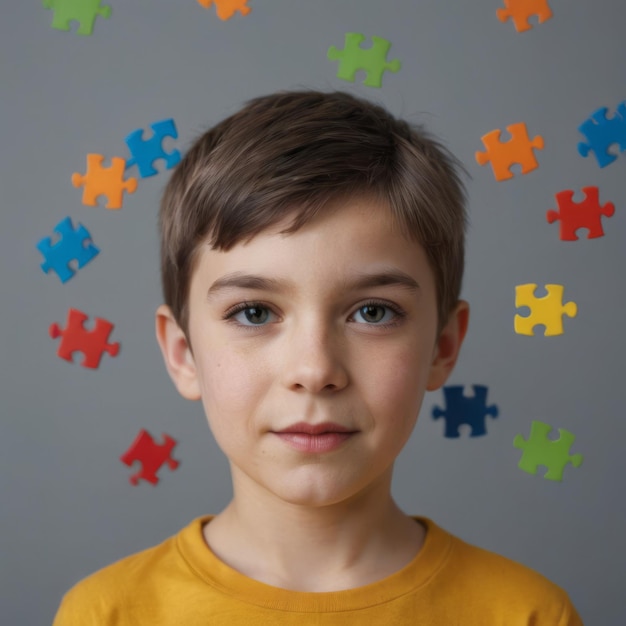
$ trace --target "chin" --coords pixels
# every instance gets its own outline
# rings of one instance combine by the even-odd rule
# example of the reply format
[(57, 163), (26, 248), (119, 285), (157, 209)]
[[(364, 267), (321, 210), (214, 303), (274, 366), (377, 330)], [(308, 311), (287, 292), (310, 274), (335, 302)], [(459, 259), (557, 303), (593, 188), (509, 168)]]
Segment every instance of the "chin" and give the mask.
[(298, 506), (319, 508), (338, 504), (349, 500), (359, 494), (359, 486), (355, 484), (341, 486), (336, 477), (326, 476), (322, 478), (312, 476), (310, 472), (308, 476), (302, 476), (298, 479), (284, 482), (274, 488), (267, 484), (273, 494), (285, 502)]

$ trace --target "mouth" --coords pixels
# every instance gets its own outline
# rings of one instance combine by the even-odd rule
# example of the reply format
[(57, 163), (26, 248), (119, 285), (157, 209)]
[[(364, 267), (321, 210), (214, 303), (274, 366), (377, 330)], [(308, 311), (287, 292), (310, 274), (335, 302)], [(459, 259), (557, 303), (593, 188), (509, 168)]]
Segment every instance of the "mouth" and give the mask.
[(354, 437), (359, 432), (344, 425), (331, 422), (325, 422), (317, 424), (312, 424), (304, 422), (298, 422), (279, 431), (272, 431), (282, 442), (298, 452), (319, 454), (339, 449), (346, 442)]
[(340, 434), (354, 434), (356, 431), (342, 425), (329, 422), (326, 422), (318, 424), (310, 424), (303, 422), (299, 422), (279, 431), (272, 431), (278, 434), (290, 434), (313, 435)]
[(318, 454), (335, 450), (341, 447), (344, 443), (352, 438), (357, 434), (356, 431), (329, 431), (312, 434), (301, 432), (292, 432), (282, 431), (274, 433), (277, 437), (290, 447), (300, 452)]

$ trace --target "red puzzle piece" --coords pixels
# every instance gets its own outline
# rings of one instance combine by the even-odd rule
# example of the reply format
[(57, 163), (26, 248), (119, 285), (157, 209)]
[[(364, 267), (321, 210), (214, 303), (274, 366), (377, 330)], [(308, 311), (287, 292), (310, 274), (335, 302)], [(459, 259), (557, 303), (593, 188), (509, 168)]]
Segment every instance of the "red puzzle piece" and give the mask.
[(506, 127), (511, 136), (511, 140), (504, 142), (500, 141), (501, 130), (497, 129), (490, 131), (481, 138), (487, 151), (483, 152), (476, 151), (475, 155), (476, 161), (481, 165), (491, 162), (492, 169), (496, 180), (501, 181), (514, 177), (509, 168), (516, 163), (522, 165), (522, 174), (526, 174), (539, 166), (532, 149), (543, 149), (544, 145), (543, 137), (537, 136), (530, 140), (525, 123), (521, 122)]
[(168, 435), (163, 435), (164, 444), (157, 444), (148, 431), (142, 429), (133, 443), (130, 447), (119, 459), (129, 467), (134, 463), (138, 461), (142, 464), (142, 469), (135, 474), (130, 476), (129, 481), (136, 486), (141, 478), (154, 485), (160, 481), (156, 474), (163, 464), (167, 464), (171, 470), (175, 470), (179, 466), (179, 462), (171, 457), (172, 450), (178, 443)]
[(95, 318), (96, 323), (93, 330), (86, 330), (83, 324), (88, 320), (88, 316), (80, 311), (73, 309), (69, 309), (65, 330), (60, 328), (57, 323), (50, 324), (49, 333), (52, 338), (63, 337), (57, 352), (58, 356), (73, 363), (73, 353), (77, 351), (83, 352), (84, 358), (81, 366), (89, 368), (98, 368), (103, 351), (114, 357), (119, 353), (120, 343), (108, 344), (108, 338), (114, 327), (110, 322), (100, 318)]
[(609, 202), (600, 206), (599, 199), (599, 189), (595, 186), (581, 188), (585, 196), (585, 200), (579, 203), (573, 201), (574, 190), (563, 190), (555, 195), (560, 211), (549, 210), (546, 215), (547, 220), (550, 224), (560, 219), (560, 239), (566, 241), (574, 241), (579, 239), (575, 232), (582, 227), (588, 229), (588, 239), (604, 236), (601, 220), (601, 216), (612, 217), (615, 211), (614, 203)]

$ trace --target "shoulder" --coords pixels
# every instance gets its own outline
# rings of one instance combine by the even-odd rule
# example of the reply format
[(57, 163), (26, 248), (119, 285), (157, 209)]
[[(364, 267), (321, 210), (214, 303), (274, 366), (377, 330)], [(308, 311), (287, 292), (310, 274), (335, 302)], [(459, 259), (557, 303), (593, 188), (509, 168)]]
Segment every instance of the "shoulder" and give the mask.
[(128, 605), (137, 592), (137, 586), (145, 584), (154, 573), (155, 566), (159, 567), (159, 555), (162, 551), (163, 544), (128, 556), (93, 573), (75, 584), (63, 597), (54, 626), (72, 626), (82, 624), (109, 623), (108, 618), (120, 607)]
[(530, 593), (560, 596), (564, 593), (557, 585), (538, 572), (523, 564), (502, 555), (466, 542), (457, 537), (453, 537), (453, 549), (451, 555), (456, 565), (463, 569), (471, 572), (476, 576), (483, 579), (487, 577), (498, 584), (500, 589), (523, 594)]
[(64, 595), (53, 626), (84, 626), (94, 624), (118, 623), (115, 616), (123, 606), (126, 611), (142, 597), (152, 596), (170, 575), (175, 576), (177, 571), (182, 569), (180, 554), (176, 546), (179, 535), (187, 529), (183, 529), (179, 533), (152, 547), (127, 556), (97, 571), (78, 582)]
[(576, 625), (581, 624), (567, 593), (560, 587), (538, 572), (516, 561), (491, 551), (466, 542), (443, 529), (430, 520), (421, 518), (434, 538), (443, 546), (447, 546), (446, 557), (442, 561), (438, 579), (445, 584), (453, 586), (458, 597), (475, 604), (486, 604), (495, 612), (505, 615), (532, 615), (541, 616), (537, 624), (564, 625)]

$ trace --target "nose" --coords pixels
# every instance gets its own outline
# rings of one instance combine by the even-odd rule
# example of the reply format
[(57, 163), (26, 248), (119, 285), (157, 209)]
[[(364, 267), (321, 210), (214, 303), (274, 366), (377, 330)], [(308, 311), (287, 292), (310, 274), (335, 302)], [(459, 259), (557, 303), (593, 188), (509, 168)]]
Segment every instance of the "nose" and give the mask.
[(283, 376), (284, 382), (287, 387), (295, 391), (305, 390), (311, 393), (332, 392), (342, 389), (348, 384), (348, 371), (346, 365), (348, 357), (348, 347), (337, 332), (321, 322), (313, 322), (306, 324), (299, 324), (285, 339), (285, 353)]

